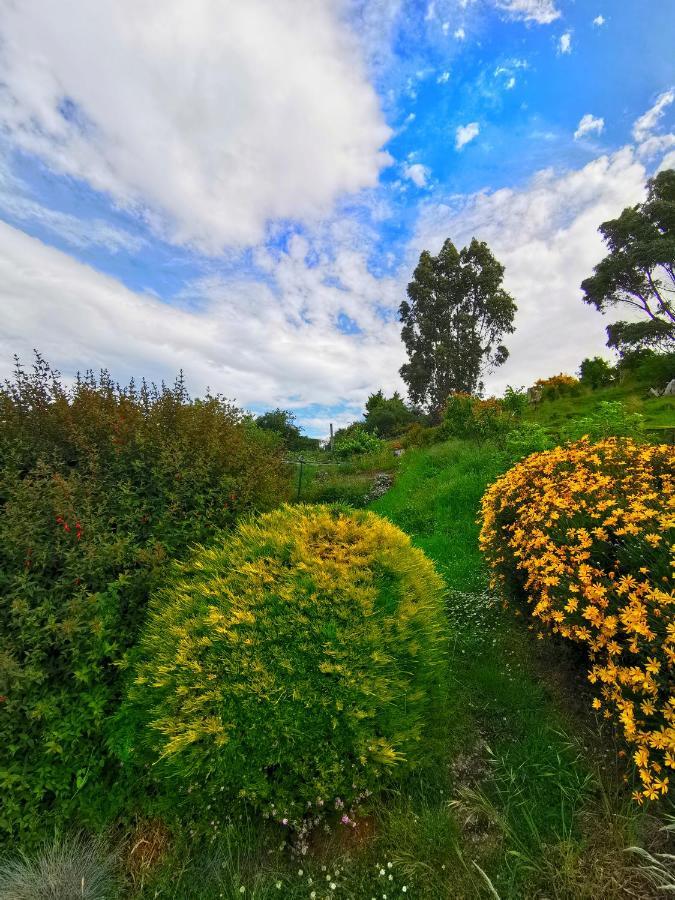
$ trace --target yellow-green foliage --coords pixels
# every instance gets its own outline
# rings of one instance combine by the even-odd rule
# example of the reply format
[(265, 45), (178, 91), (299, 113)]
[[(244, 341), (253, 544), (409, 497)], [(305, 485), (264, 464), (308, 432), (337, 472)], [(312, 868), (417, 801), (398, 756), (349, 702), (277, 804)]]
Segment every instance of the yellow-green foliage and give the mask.
[(323, 805), (347, 810), (391, 773), (413, 764), (421, 753), (430, 703), (439, 683), (446, 641), (441, 582), (431, 563), (399, 528), (374, 514), (323, 506), (287, 506), (245, 523), (212, 546), (198, 548), (190, 560), (176, 569), (175, 579), (156, 596), (144, 636), (130, 702), (145, 715), (144, 739), (172, 776), (222, 799), (244, 798), (271, 816), (295, 822)]

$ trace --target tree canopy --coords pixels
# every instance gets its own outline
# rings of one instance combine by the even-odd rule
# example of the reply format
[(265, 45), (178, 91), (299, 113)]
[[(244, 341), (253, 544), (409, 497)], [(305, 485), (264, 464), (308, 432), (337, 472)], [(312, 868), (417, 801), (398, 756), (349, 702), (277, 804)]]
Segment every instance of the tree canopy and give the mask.
[(675, 170), (662, 171), (647, 184), (648, 193), (646, 202), (624, 209), (618, 218), (604, 222), (599, 229), (610, 252), (594, 269), (594, 275), (584, 280), (581, 286), (585, 301), (602, 312), (616, 306), (634, 310), (640, 317), (635, 321), (619, 321), (607, 326), (608, 345), (622, 352), (637, 348), (671, 349), (675, 342)]
[(300, 428), (295, 425), (296, 417), (291, 411), (278, 408), (263, 414), (256, 418), (255, 423), (261, 429), (273, 432), (281, 436), (289, 450), (311, 449), (319, 446), (319, 441), (302, 434)]
[(509, 352), (501, 342), (503, 336), (514, 331), (513, 323), (516, 307), (514, 300), (502, 287), (504, 268), (493, 255), (486, 243), (473, 238), (469, 246), (460, 251), (447, 239), (437, 257), (423, 250), (407, 291), (408, 300), (401, 302), (402, 338), (408, 354), (408, 362), (401, 367), (400, 373), (408, 388), (410, 400), (434, 414), (438, 413), (451, 392), (481, 393), (483, 389), (482, 377), (486, 371), (505, 363)]
[(402, 433), (406, 427), (419, 418), (419, 414), (406, 405), (402, 397), (396, 392), (388, 399), (380, 389), (379, 391), (370, 395), (365, 405), (365, 426), (368, 431), (384, 438), (392, 437)]

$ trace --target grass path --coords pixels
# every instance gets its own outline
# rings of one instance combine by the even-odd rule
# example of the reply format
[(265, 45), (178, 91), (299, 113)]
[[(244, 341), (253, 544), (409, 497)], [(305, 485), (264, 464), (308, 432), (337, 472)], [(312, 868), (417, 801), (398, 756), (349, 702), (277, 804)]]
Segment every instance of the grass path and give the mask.
[(639, 885), (624, 848), (640, 840), (646, 816), (631, 807), (621, 783), (621, 767), (611, 733), (600, 739), (595, 724), (586, 720), (586, 704), (574, 699), (586, 686), (577, 682), (562, 648), (534, 640), (511, 610), (504, 610), (487, 589), (478, 544), (477, 510), (483, 491), (502, 469), (499, 455), (491, 448), (453, 442), (408, 455), (394, 489), (371, 507), (406, 530), (434, 561), (448, 583), (448, 614), (455, 630), (450, 662), (449, 726), (446, 753), (457, 854), (464, 877), (424, 891), (421, 896), (472, 896), (483, 887), (503, 898), (538, 897), (561, 898), (647, 896), (645, 885)]
[(611, 734), (599, 736), (596, 724), (587, 720), (583, 690), (560, 648), (533, 639), (524, 624), (490, 595), (477, 544), (477, 509), (485, 487), (498, 475), (503, 465), (495, 449), (453, 442), (405, 454), (394, 488), (370, 507), (403, 528), (434, 561), (448, 584), (447, 611), (453, 627), (447, 697), (428, 733), (428, 763), (382, 798), (355, 832), (344, 829), (321, 835), (307, 858), (290, 858), (277, 829), (266, 829), (236, 815), (224, 830), (199, 847), (189, 834), (154, 873), (139, 876), (137, 896), (171, 898), (311, 898), (458, 900), (477, 898), (575, 900), (654, 896), (638, 878), (625, 847), (642, 841), (649, 819), (629, 804)]

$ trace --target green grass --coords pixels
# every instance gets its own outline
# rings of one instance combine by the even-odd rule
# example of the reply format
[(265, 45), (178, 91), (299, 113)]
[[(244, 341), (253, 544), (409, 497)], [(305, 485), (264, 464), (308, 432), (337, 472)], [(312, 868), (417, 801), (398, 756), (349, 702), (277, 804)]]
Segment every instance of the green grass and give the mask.
[(456, 441), (405, 454), (394, 488), (371, 507), (406, 530), (434, 561), (448, 583), (447, 610), (453, 631), (449, 654), (449, 697), (429, 730), (427, 764), (375, 802), (356, 831), (346, 828), (318, 834), (305, 858), (291, 855), (278, 828), (258, 825), (241, 813), (212, 834), (184, 832), (174, 837), (162, 862), (136, 880), (136, 897), (312, 898), (395, 898), (550, 898), (558, 900), (656, 896), (623, 848), (644, 842), (649, 819), (628, 801), (621, 760), (611, 732), (602, 733), (589, 715), (573, 658), (559, 646), (534, 640), (522, 622), (489, 592), (477, 544), (477, 510), (484, 489), (500, 472), (502, 457), (495, 449)]
[(622, 401), (631, 412), (640, 412), (645, 418), (645, 424), (648, 429), (675, 428), (675, 397), (656, 397), (650, 396), (647, 388), (639, 388), (629, 382), (622, 385), (614, 385), (592, 391), (583, 387), (578, 395), (564, 397), (554, 400), (546, 400), (528, 409), (525, 418), (531, 421), (536, 421), (554, 431), (558, 430), (574, 417), (584, 417), (594, 412), (602, 401)]

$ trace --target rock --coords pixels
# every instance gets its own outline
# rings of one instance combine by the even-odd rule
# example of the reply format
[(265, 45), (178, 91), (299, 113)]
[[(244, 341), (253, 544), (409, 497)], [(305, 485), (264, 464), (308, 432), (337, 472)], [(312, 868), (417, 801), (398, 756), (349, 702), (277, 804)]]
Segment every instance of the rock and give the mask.
[(376, 475), (371, 488), (365, 498), (365, 502), (369, 503), (384, 495), (393, 485), (393, 476), (388, 473), (380, 473)]

